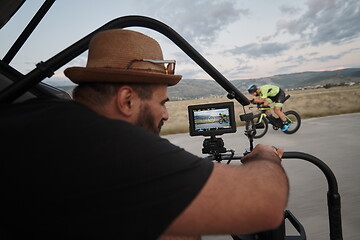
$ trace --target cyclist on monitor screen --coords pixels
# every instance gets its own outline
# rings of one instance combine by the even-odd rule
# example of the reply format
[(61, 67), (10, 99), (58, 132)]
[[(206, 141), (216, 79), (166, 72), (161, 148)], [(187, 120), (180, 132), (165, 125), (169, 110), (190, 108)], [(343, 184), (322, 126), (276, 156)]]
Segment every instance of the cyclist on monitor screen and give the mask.
[[(290, 127), (290, 123), (287, 120), (284, 113), (282, 111), (283, 102), (285, 101), (285, 93), (280, 87), (273, 85), (268, 84), (258, 87), (254, 84), (252, 84), (247, 88), (249, 93), (254, 96), (253, 98), (249, 98), (249, 100), (253, 103), (260, 103), (266, 106), (270, 105), (270, 104), (274, 103), (274, 111), (278, 117), (282, 120), (283, 125), (281, 129), (281, 131), (286, 131)], [(271, 118), (271, 111), (267, 109), (267, 113)]]

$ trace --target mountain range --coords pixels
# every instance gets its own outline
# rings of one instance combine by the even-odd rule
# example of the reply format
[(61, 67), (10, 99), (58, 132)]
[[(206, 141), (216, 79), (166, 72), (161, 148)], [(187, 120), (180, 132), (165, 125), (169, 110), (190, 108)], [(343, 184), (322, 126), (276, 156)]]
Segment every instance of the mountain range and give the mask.
[[(247, 93), (247, 87), (251, 84), (255, 84), (259, 86), (266, 84), (274, 84), (286, 90), (295, 89), (323, 87), (328, 85), (360, 83), (360, 68), (348, 68), (346, 69), (332, 71), (304, 72), (279, 75), (275, 75), (270, 77), (259, 78), (253, 79), (233, 80), (230, 81), (233, 85), (243, 93)], [(214, 80), (188, 79), (182, 79), (178, 84), (168, 88), (169, 96), (171, 100), (182, 100), (200, 98), (216, 97), (221, 96), (226, 96), (227, 92)], [(75, 85), (64, 84), (64, 80), (52, 77), (51, 80), (51, 85), (58, 87), (70, 93)]]
[[(346, 69), (332, 71), (310, 72), (290, 73), (292, 74), (275, 75), (270, 77), (258, 78), (254, 79), (232, 80), (230, 82), (243, 93), (247, 93), (247, 87), (252, 84), (255, 84), (259, 86), (266, 84), (273, 84), (287, 90), (292, 89), (313, 88), (341, 84), (360, 83), (360, 68), (348, 68)], [(176, 85), (169, 88), (169, 95), (172, 100), (180, 100), (207, 97), (226, 96), (227, 92), (214, 80), (183, 79)]]

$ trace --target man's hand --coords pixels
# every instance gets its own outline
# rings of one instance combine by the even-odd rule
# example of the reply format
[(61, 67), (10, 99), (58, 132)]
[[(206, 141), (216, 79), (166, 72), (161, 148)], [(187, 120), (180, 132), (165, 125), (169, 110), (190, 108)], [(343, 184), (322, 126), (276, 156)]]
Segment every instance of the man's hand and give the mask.
[(266, 160), (271, 161), (276, 163), (280, 163), (281, 162), (281, 158), (284, 152), (284, 150), (273, 146), (264, 145), (262, 144), (258, 144), (253, 150), (253, 151), (242, 158), (241, 161), (243, 163), (259, 160)]

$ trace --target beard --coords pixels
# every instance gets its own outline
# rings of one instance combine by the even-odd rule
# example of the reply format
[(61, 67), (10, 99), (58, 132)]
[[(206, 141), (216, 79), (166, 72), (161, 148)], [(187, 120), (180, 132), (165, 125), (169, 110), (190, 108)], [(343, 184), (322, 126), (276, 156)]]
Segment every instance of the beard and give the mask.
[(160, 134), (161, 128), (163, 126), (164, 122), (165, 121), (161, 119), (161, 120), (157, 125), (155, 122), (155, 118), (151, 112), (149, 107), (147, 103), (145, 103), (141, 105), (140, 113), (136, 121), (136, 125), (144, 128), (158, 135)]

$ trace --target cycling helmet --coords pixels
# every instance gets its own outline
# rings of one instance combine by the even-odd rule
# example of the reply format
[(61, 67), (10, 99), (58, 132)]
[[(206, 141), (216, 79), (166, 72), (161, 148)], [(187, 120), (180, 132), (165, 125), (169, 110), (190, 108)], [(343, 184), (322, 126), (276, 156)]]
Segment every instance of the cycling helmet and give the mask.
[(254, 84), (250, 85), (247, 89), (250, 94), (256, 92), (257, 88), (258, 87)]

